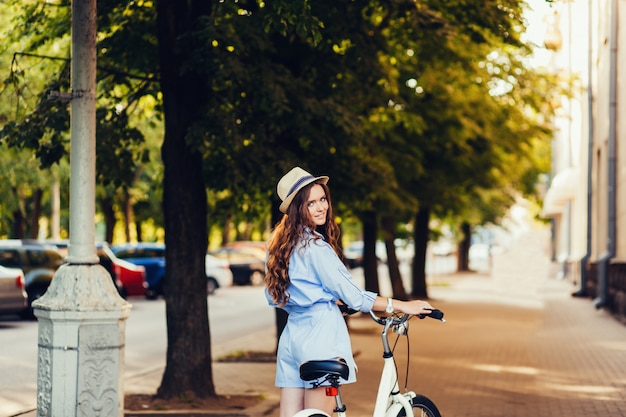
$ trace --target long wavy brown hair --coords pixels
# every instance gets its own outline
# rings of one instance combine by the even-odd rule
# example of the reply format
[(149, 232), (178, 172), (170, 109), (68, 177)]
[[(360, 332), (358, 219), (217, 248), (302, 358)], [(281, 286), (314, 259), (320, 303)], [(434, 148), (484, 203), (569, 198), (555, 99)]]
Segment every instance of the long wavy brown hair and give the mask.
[[(339, 243), (340, 229), (335, 222), (328, 185), (318, 182), (314, 182), (304, 187), (297, 193), (280, 222), (276, 225), (268, 242), (268, 257), (266, 267), (265, 281), (270, 297), (280, 306), (284, 306), (290, 298), (287, 290), (290, 280), (288, 273), (290, 256), (301, 240), (308, 239), (307, 245), (313, 240), (321, 239), (318, 235), (311, 235), (309, 231), (317, 230), (331, 246), (341, 259), (342, 254)], [(325, 224), (317, 227), (310, 216), (307, 204), (311, 188), (316, 184), (322, 185), (329, 205)]]

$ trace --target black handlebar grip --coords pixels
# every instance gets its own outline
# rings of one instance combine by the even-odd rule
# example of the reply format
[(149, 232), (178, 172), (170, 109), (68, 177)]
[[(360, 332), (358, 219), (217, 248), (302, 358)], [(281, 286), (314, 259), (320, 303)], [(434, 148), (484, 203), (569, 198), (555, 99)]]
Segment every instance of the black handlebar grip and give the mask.
[(444, 316), (444, 314), (441, 310), (435, 309), (430, 311), (432, 312), (427, 316), (434, 319), (442, 320)]
[(436, 309), (432, 309), (431, 311), (430, 309), (430, 314), (421, 314), (419, 315), (420, 319), (426, 318), (427, 317), (443, 321), (446, 321), (442, 318), (444, 317), (444, 313), (440, 310)]

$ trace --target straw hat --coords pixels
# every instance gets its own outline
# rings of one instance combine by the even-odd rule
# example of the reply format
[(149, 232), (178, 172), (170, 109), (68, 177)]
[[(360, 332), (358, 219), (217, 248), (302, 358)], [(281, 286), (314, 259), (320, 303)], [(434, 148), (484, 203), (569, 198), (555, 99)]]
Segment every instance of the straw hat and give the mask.
[(323, 176), (315, 177), (300, 167), (295, 167), (282, 177), (278, 183), (277, 188), (277, 193), (282, 202), (279, 208), (282, 213), (286, 213), (289, 206), (298, 191), (307, 185), (318, 180), (325, 185), (329, 181), (329, 176)]

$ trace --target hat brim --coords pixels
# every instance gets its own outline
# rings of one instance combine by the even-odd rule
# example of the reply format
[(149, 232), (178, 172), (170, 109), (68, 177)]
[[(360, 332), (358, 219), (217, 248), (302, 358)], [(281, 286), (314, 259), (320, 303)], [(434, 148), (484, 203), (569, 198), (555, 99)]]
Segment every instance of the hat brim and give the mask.
[(320, 177), (315, 177), (303, 182), (299, 187), (286, 197), (280, 205), (279, 209), (282, 213), (286, 213), (288, 208), (292, 201), (300, 190), (304, 187), (310, 184), (319, 180), (322, 184), (327, 184), (329, 177), (327, 176), (318, 176)]

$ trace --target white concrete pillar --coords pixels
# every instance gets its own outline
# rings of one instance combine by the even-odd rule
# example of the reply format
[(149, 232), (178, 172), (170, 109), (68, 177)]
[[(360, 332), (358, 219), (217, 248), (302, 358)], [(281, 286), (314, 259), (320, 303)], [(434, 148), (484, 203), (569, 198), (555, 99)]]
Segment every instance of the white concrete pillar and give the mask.
[(96, 62), (96, 0), (72, 1), (72, 91), (69, 97), (71, 101), (70, 182), (70, 239), (66, 264), (57, 271), (46, 293), (33, 304), (35, 315), (39, 318), (38, 346), (37, 417), (123, 417), (123, 391), (125, 324), (131, 306), (119, 296), (108, 272), (100, 265), (96, 250), (95, 235)]
[(51, 187), (51, 208), (50, 235), (51, 239), (56, 240), (60, 240), (60, 214), (61, 210), (60, 201), (60, 183), (58, 177), (58, 173), (55, 171), (53, 183)]
[(51, 285), (44, 296), (36, 302), (35, 312), (39, 320), (38, 341), (37, 417), (100, 416), (123, 416), (123, 395), (125, 321), (130, 311), (130, 305), (119, 296), (108, 272), (99, 265), (75, 265), (69, 264), (61, 267), (56, 273)]

